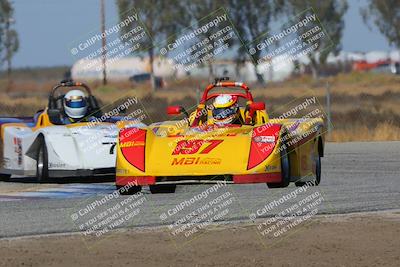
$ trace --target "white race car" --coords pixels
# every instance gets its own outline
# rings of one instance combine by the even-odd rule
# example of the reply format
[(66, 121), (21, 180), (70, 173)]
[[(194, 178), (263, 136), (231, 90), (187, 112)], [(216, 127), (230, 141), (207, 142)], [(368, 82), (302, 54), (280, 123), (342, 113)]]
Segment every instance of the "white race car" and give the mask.
[[(53, 88), (49, 96), (48, 108), (37, 112), (33, 117), (0, 117), (1, 137), (0, 175), (3, 180), (10, 178), (12, 175), (35, 176), (38, 182), (45, 182), (50, 177), (89, 176), (115, 174), (115, 164), (116, 156), (114, 151), (118, 130), (117, 123), (128, 123), (121, 117), (108, 117), (102, 121), (98, 119), (104, 117), (96, 99), (92, 94), (90, 89), (86, 84), (70, 81), (63, 81)], [(84, 88), (87, 93), (86, 100), (88, 107), (88, 113), (92, 119), (87, 119), (83, 122), (64, 124), (61, 119), (63, 115), (63, 99), (64, 95), (59, 93), (58, 88), (77, 87)]]

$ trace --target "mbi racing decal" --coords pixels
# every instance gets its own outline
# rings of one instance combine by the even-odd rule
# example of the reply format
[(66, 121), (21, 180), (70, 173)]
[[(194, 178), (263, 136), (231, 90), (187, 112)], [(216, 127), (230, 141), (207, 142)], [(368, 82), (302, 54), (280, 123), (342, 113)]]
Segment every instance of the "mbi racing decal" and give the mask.
[[(204, 154), (208, 154), (220, 144), (224, 141), (222, 140), (182, 140), (177, 143), (175, 148), (172, 153), (172, 155), (183, 155)], [(217, 165), (221, 163), (221, 158), (213, 158), (191, 157), (181, 157), (179, 158), (173, 158), (171, 165)]]
[(127, 148), (137, 146), (143, 146), (145, 145), (144, 141), (129, 141), (122, 143), (121, 141), (120, 146), (120, 148)]
[(174, 158), (172, 161), (171, 165), (220, 165), (222, 160), (219, 158), (211, 158), (191, 157), (183, 157), (181, 158)]

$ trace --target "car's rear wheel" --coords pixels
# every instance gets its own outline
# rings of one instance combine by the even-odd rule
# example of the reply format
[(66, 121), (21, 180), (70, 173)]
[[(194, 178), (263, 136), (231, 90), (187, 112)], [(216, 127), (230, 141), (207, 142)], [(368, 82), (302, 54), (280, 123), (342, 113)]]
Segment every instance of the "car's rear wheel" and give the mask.
[(150, 190), (152, 194), (165, 193), (175, 193), (176, 187), (176, 185), (174, 184), (162, 184), (160, 185), (150, 185)]
[(320, 153), (317, 153), (314, 160), (315, 160), (315, 180), (313, 181), (308, 182), (304, 182), (300, 181), (295, 183), (296, 186), (299, 187), (303, 186), (306, 184), (310, 186), (317, 186), (320, 184), (321, 178), (321, 158), (319, 154)]
[(290, 181), (290, 165), (289, 156), (286, 149), (282, 149), (281, 152), (280, 157), (281, 155), (281, 171), (282, 179), (280, 183), (267, 183), (267, 186), (270, 188), (281, 188), (286, 187), (289, 185)]
[(36, 171), (36, 178), (37, 182), (42, 183), (48, 181), (48, 156), (47, 149), (44, 138), (45, 137), (41, 136), (39, 138), (39, 147), (37, 152)]
[(132, 186), (125, 188), (121, 185), (116, 185), (116, 189), (118, 190), (121, 195), (132, 195), (137, 193), (141, 191), (142, 189), (142, 187), (140, 186)]

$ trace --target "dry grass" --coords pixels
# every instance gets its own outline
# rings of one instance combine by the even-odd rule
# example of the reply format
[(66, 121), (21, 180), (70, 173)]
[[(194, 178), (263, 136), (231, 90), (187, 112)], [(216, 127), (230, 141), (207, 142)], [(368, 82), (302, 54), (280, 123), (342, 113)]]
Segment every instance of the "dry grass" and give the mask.
[[(324, 78), (315, 83), (309, 76), (297, 77), (282, 83), (271, 83), (264, 87), (250, 85), (256, 100), (265, 102), (268, 110), (272, 113), (300, 96), (316, 96), (322, 108), (325, 108), (326, 87), (328, 84), (331, 92), (332, 121), (333, 131), (329, 139), (336, 142), (345, 141), (400, 140), (400, 76), (368, 73), (353, 73), (349, 74), (340, 74), (334, 77)], [(97, 82), (89, 83), (95, 95), (105, 104), (110, 104), (129, 95), (136, 95), (144, 106), (149, 116), (149, 121), (158, 121), (168, 119), (164, 111), (167, 105), (178, 104), (188, 108), (193, 106), (206, 85), (208, 81), (186, 81), (170, 81), (165, 88), (158, 90), (155, 94), (151, 94), (149, 84), (132, 85), (128, 82), (114, 83), (104, 86)], [(7, 116), (13, 116), (30, 115), (47, 104), (47, 96), (52, 87), (58, 81), (54, 80), (38, 81), (22, 80), (15, 83), (13, 92), (8, 95), (4, 92), (5, 88), (5, 81), (0, 79), (0, 115)]]
[(400, 140), (400, 127), (387, 122), (383, 122), (378, 124), (377, 126), (371, 129), (365, 126), (353, 127), (342, 129), (333, 129), (329, 139), (334, 142), (360, 141), (395, 141)]

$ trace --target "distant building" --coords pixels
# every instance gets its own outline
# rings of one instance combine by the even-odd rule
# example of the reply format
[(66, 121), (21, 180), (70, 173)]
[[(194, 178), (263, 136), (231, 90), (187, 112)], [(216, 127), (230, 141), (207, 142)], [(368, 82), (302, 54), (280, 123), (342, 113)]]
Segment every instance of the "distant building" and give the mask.
[[(128, 81), (132, 76), (147, 74), (150, 72), (150, 66), (148, 58), (134, 57), (126, 57), (124, 58), (120, 58), (116, 60), (110, 60), (106, 61), (106, 66), (107, 78), (112, 81)], [(71, 67), (71, 75), (74, 80), (102, 80), (102, 64), (100, 59), (94, 59), (92, 60), (79, 60)], [(154, 67), (155, 75), (167, 78), (174, 76), (174, 72), (169, 61), (156, 58), (154, 62)]]
[[(281, 81), (286, 79), (295, 73), (300, 73), (305, 69), (301, 67), (309, 64), (309, 60), (307, 56), (303, 56), (296, 60), (296, 65), (285, 57), (285, 55), (280, 55), (267, 62), (259, 64), (256, 70), (251, 61), (247, 61), (237, 64), (233, 60), (225, 59), (216, 59), (211, 66), (212, 70), (208, 65), (196, 65), (189, 68), (181, 66), (176, 66), (171, 59), (155, 57), (153, 66), (155, 76), (163, 80), (178, 79), (183, 79), (191, 77), (198, 79), (208, 79), (211, 71), (214, 77), (228, 76), (233, 79), (251, 82), (257, 81), (257, 73), (261, 74), (265, 81)], [(333, 65), (344, 64), (342, 63), (352, 64), (353, 70), (360, 71), (371, 70), (383, 65), (389, 65), (388, 72), (398, 73), (398, 66), (400, 62), (400, 51), (387, 52), (383, 51), (373, 51), (365, 53), (359, 52), (348, 52), (342, 51), (337, 55), (330, 54), (327, 59), (327, 63)], [(107, 78), (112, 81), (132, 81), (143, 80), (143, 77), (149, 77), (150, 69), (149, 59), (146, 57), (123, 57), (115, 60), (111, 59), (106, 62)], [(79, 60), (71, 67), (71, 75), (74, 80), (102, 80), (102, 66), (100, 58), (91, 60)]]
[[(107, 78), (112, 81), (121, 81), (136, 80), (135, 76), (143, 77), (150, 72), (150, 64), (148, 58), (134, 57), (127, 57), (114, 60), (110, 60), (106, 62)], [(208, 65), (200, 65), (186, 70), (182, 67), (176, 67), (171, 59), (155, 58), (154, 63), (154, 72), (155, 76), (165, 79), (183, 79), (192, 77), (198, 79), (209, 79), (210, 70)], [(234, 79), (250, 81), (257, 81), (256, 70), (252, 62), (246, 61), (238, 65), (233, 60), (216, 60), (212, 65), (212, 72), (214, 77), (228, 76)], [(90, 81), (102, 79), (102, 63), (98, 58), (91, 60), (79, 60), (71, 67), (71, 75), (74, 80), (88, 80)], [(262, 74), (265, 81), (279, 81), (288, 78), (292, 73), (294, 69), (294, 64), (290, 62), (285, 62), (277, 66), (265, 67), (266, 64), (260, 64), (257, 71)]]

